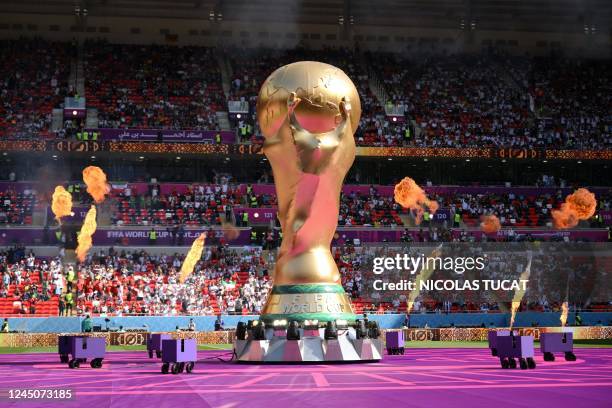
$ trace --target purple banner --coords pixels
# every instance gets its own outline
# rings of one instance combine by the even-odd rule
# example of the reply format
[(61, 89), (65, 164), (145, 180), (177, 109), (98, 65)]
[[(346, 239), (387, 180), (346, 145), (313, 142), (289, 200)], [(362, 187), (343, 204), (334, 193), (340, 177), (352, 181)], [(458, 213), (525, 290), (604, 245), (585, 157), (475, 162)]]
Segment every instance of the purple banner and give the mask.
[[(149, 233), (150, 229), (134, 228), (103, 228), (96, 231), (93, 238), (94, 245), (101, 245), (105, 246), (118, 245), (145, 246), (149, 245)], [(56, 229), (49, 229), (46, 234), (42, 228), (2, 228), (0, 231), (0, 246), (6, 246), (18, 243), (41, 245), (56, 245), (57, 241), (55, 237), (55, 233)], [(175, 244), (174, 233), (164, 228), (155, 228), (157, 235), (156, 245), (161, 246), (170, 246)], [(182, 244), (185, 246), (189, 245), (204, 231), (211, 232), (206, 228), (199, 228), (195, 229), (185, 229)], [(231, 245), (246, 245), (250, 243), (250, 228), (240, 229), (239, 237), (229, 243)], [(219, 229), (213, 229), (213, 240), (217, 242), (223, 238), (223, 231)], [(210, 238), (206, 241), (211, 243)]]
[[(138, 245), (145, 246), (149, 244), (148, 234), (151, 229), (141, 228), (102, 228), (94, 234), (94, 245)], [(334, 239), (333, 245), (340, 245), (349, 240), (357, 238), (364, 242), (399, 242), (404, 232), (402, 228), (394, 229), (380, 229), (342, 228), (337, 231), (337, 239)], [(0, 245), (5, 246), (20, 243), (41, 245), (45, 243), (51, 245), (55, 245), (55, 229), (48, 230), (46, 240), (44, 230), (40, 228), (0, 228)], [(568, 230), (562, 231), (539, 229), (513, 229), (514, 235), (524, 235), (531, 234), (534, 238), (547, 239), (554, 237), (568, 237), (573, 240), (582, 239), (599, 242), (607, 242), (607, 230), (603, 229), (579, 230)], [(168, 246), (173, 244), (174, 238), (170, 231), (164, 228), (156, 228), (158, 238), (156, 244), (160, 246)], [(194, 239), (198, 237), (200, 233), (208, 230), (204, 228), (186, 229), (182, 245), (190, 245)], [(229, 244), (233, 245), (247, 245), (250, 241), (250, 228), (240, 229), (240, 236)], [(420, 232), (425, 239), (429, 239), (429, 232), (424, 228), (422, 233), (417, 229), (409, 229), (408, 232), (417, 242)], [(493, 240), (496, 236), (500, 238), (508, 234), (510, 230), (505, 229), (494, 235), (489, 235)], [(478, 230), (468, 230), (468, 234), (480, 237), (483, 233)], [(221, 239), (223, 233), (220, 229), (214, 229), (214, 237)], [(461, 235), (461, 230), (452, 230), (453, 236)]]
[(234, 209), (234, 214), (237, 221), (242, 221), (242, 213), (246, 212), (248, 214), (249, 222), (257, 224), (267, 224), (271, 221), (276, 221), (277, 207), (253, 208), (241, 207)]
[[(414, 241), (420, 241), (420, 234), (423, 239), (430, 240), (430, 234), (427, 228), (420, 229), (355, 229), (351, 228), (341, 229), (339, 228), (336, 233), (338, 238), (334, 240), (333, 245), (340, 245), (349, 240), (358, 239), (362, 242), (400, 242), (405, 230), (411, 235)], [(603, 242), (607, 241), (607, 231), (602, 229), (596, 230), (566, 230), (562, 231), (539, 229), (514, 229), (512, 233), (517, 237), (529, 234), (535, 238), (547, 240), (554, 237), (567, 237), (572, 240), (583, 239), (598, 242)], [(489, 239), (503, 238), (510, 234), (511, 229), (504, 229), (495, 234), (488, 234)], [(467, 230), (468, 234), (480, 238), (484, 233), (479, 230)], [(463, 230), (457, 229), (452, 230), (453, 237), (458, 238)]]
[[(138, 245), (144, 246), (149, 245), (149, 235), (150, 229), (144, 229), (116, 228), (114, 229), (99, 229), (94, 235), (93, 239), (94, 245), (127, 245), (131, 246)], [(157, 239), (154, 243), (159, 246), (167, 246), (174, 245), (180, 238), (175, 236), (174, 231), (163, 228), (154, 228), (157, 233)], [(189, 245), (203, 232), (212, 232), (207, 228), (199, 228), (195, 229), (185, 229), (183, 237), (182, 245)], [(250, 243), (250, 228), (245, 229), (240, 229), (239, 237), (229, 243), (231, 245), (246, 245)], [(216, 241), (223, 240), (223, 231), (219, 229), (214, 229), (212, 234)], [(211, 242), (211, 238), (207, 238), (207, 242)]]
[[(62, 219), (62, 223), (67, 222), (82, 222), (84, 219), (91, 206), (73, 206), (72, 208), (73, 216), (63, 217)], [(48, 219), (54, 219), (55, 217), (52, 211), (50, 205), (47, 209), (47, 215)]]
[(100, 129), (87, 129), (88, 132), (99, 132), (99, 140), (108, 141), (137, 141), (141, 142), (150, 141), (158, 141), (158, 134), (161, 132), (164, 142), (202, 142), (215, 143), (215, 134), (219, 133), (221, 136), (221, 142), (225, 144), (231, 144), (235, 143), (236, 137), (234, 132), (228, 131), (214, 131), (192, 130), (173, 130), (151, 129), (123, 129), (104, 128)]
[(600, 213), (603, 219), (603, 223), (606, 225), (612, 225), (612, 211), (608, 211), (602, 210)]

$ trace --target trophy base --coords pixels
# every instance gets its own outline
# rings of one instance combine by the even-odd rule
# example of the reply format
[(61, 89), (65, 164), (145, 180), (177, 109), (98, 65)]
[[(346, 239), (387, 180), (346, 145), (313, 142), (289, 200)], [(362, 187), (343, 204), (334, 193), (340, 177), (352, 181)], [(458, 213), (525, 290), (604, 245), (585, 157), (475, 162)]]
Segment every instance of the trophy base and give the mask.
[(287, 340), (285, 336), (274, 336), (273, 330), (266, 330), (266, 340), (247, 339), (243, 340), (235, 340), (233, 348), (238, 362), (263, 364), (270, 363), (338, 363), (345, 362), (362, 363), (381, 361), (383, 354), (383, 343), (381, 338), (356, 338), (354, 329), (350, 328), (345, 330), (339, 331), (337, 339), (324, 339), (324, 329), (319, 329), (319, 336), (311, 335), (302, 337), (298, 340)]
[(274, 286), (262, 313), (261, 319), (267, 323), (271, 323), (275, 320), (283, 319), (289, 321), (295, 321), (302, 322), (306, 320), (316, 320), (323, 322), (341, 320), (352, 322), (357, 318), (353, 311), (351, 303), (342, 286), (338, 284), (297, 284)]

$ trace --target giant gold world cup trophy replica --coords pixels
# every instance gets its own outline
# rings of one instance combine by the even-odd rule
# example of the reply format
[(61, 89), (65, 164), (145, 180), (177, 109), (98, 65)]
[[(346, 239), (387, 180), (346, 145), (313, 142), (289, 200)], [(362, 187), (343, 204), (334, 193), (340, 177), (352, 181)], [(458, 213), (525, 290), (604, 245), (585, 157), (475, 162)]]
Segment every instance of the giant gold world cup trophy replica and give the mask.
[(378, 328), (375, 323), (357, 319), (349, 300), (341, 284), (339, 271), (330, 251), (331, 242), (336, 229), (339, 212), (339, 200), (343, 180), (354, 160), (356, 147), (353, 135), (359, 123), (361, 112), (360, 100), (356, 87), (343, 71), (331, 65), (310, 61), (302, 61), (283, 66), (272, 73), (262, 85), (257, 102), (257, 115), (260, 127), (265, 138), (264, 151), (272, 167), (278, 202), (278, 214), (283, 236), (273, 276), (274, 285), (263, 311), (261, 319), (238, 327), (235, 348), (238, 359), (244, 361), (368, 361), (380, 359), (381, 347)]

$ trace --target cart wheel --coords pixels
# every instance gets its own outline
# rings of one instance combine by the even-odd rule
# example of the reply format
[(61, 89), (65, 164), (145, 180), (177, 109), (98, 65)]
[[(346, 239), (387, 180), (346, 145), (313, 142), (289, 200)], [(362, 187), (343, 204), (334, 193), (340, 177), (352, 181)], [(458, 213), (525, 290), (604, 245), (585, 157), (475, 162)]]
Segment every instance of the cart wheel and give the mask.
[(93, 359), (90, 363), (91, 368), (97, 368), (97, 359)]
[(534, 369), (536, 368), (536, 364), (534, 359), (532, 357), (528, 357), (530, 358), (527, 358), (527, 364), (529, 369)]
[(171, 367), (171, 370), (172, 374), (178, 374), (180, 369), (180, 367), (179, 363), (173, 363)]
[(554, 354), (550, 352), (545, 352), (544, 355), (544, 360), (547, 361), (554, 361), (555, 359)]
[(400, 349), (401, 355), (404, 355), (405, 353), (405, 351), (404, 347), (401, 347)]
[(509, 364), (507, 359), (504, 358), (500, 358), (501, 367), (504, 369), (505, 369), (509, 368)]
[(161, 358), (162, 356), (162, 351), (158, 350), (157, 349), (156, 354), (157, 358)]
[(152, 350), (148, 350), (148, 354), (149, 358), (153, 358), (153, 352)]
[(509, 368), (514, 369), (517, 367), (517, 363), (515, 359), (513, 358), (508, 358)]
[[(80, 368), (81, 361), (77, 359), (75, 359), (75, 363), (74, 363), (76, 368)], [(84, 360), (83, 362), (85, 362)]]
[(496, 349), (494, 348), (492, 348), (491, 351), (492, 356), (497, 356), (498, 354)]
[(190, 362), (186, 364), (185, 369), (186, 373), (191, 373), (193, 370), (194, 366), (194, 362)]
[(60, 356), (60, 362), (63, 363), (68, 363), (69, 361), (68, 355), (63, 354), (61, 355)]
[(524, 358), (520, 358), (519, 362), (520, 364), (520, 368), (524, 370), (528, 368), (527, 362)]
[(572, 352), (566, 352), (565, 355), (565, 360), (568, 361), (576, 361), (576, 357), (574, 353)]
[(185, 364), (186, 366), (185, 362), (181, 362), (180, 365), (180, 373), (183, 373), (185, 369)]
[(162, 374), (168, 374), (169, 370), (169, 364), (167, 363), (163, 363), (161, 367), (161, 370)]
[(77, 361), (73, 359), (68, 362), (68, 364), (69, 368), (73, 369), (78, 367), (77, 365)]

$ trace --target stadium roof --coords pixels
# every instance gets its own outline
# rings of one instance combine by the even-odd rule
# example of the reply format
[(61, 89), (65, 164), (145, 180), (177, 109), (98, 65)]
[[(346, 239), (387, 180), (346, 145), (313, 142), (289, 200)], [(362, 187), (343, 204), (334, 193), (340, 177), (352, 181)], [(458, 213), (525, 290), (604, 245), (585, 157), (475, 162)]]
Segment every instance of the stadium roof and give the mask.
[(199, 18), (208, 20), (212, 11), (217, 19), (220, 13), (224, 21), (248, 21), (337, 24), (340, 16), (344, 16), (346, 24), (352, 19), (355, 25), (398, 26), (448, 28), (458, 28), (462, 21), (467, 25), (474, 23), (478, 29), (492, 29), (542, 31), (565, 31), (574, 32), (582, 30), (585, 24), (595, 25), (600, 32), (608, 32), (612, 21), (612, 2), (608, 0), (2, 0), (0, 4), (0, 12), (7, 12), (68, 15), (75, 14), (75, 8), (86, 9), (89, 16), (157, 17), (165, 18), (188, 19)]

